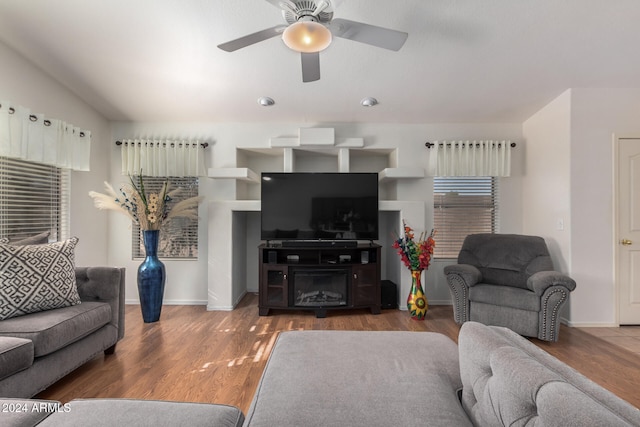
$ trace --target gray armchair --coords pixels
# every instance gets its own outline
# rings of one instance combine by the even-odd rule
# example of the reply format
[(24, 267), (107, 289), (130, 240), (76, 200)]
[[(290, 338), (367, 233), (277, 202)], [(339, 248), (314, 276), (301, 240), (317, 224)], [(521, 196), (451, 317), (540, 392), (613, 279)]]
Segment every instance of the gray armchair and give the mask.
[(545, 242), (541, 237), (509, 234), (473, 234), (466, 237), (458, 257), (458, 264), (448, 266), (444, 269), (453, 301), (454, 318), (458, 325), (470, 320), (485, 324), (506, 327), (521, 335), (538, 338), (547, 341), (557, 341), (559, 330), (559, 312), (568, 299), (570, 291), (575, 290), (576, 282), (566, 275), (555, 271)]

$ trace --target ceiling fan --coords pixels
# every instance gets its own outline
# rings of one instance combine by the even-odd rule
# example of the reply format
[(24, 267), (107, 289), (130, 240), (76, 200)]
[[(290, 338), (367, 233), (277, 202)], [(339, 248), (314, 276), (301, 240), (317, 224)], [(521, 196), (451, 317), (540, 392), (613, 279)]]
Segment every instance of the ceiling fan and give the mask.
[(217, 47), (229, 53), (274, 37), (281, 35), (284, 42), (291, 49), (301, 53), (302, 71), (303, 82), (312, 82), (320, 79), (319, 53), (330, 45), (333, 37), (338, 37), (396, 51), (402, 47), (408, 37), (407, 33), (367, 24), (345, 19), (333, 19), (334, 9), (343, 0), (265, 0), (281, 10), (287, 25), (277, 25), (221, 44)]

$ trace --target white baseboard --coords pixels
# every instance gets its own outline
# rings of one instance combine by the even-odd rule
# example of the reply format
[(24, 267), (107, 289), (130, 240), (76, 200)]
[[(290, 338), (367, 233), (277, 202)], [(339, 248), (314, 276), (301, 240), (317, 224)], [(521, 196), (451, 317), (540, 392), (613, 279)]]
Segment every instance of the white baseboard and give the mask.
[[(164, 300), (162, 305), (203, 305), (207, 306), (207, 311), (232, 311), (237, 306), (247, 293), (258, 293), (249, 291), (241, 294), (238, 299), (234, 302), (233, 306), (228, 306), (208, 305), (207, 300)], [(440, 306), (445, 305), (450, 306), (452, 305), (450, 300), (429, 300), (428, 303), (431, 306)], [(126, 299), (124, 304), (131, 305), (138, 305), (141, 303), (136, 299)], [(399, 310), (406, 311), (407, 309), (406, 304), (400, 303), (399, 306)]]
[(213, 305), (207, 304), (207, 311), (232, 311), (239, 303), (244, 297), (247, 293), (245, 290), (235, 301), (234, 301), (232, 306), (223, 306)]
[(428, 300), (428, 304), (436, 306), (434, 305), (440, 306), (444, 305), (448, 306), (452, 306), (452, 304), (451, 300)]
[(233, 308), (235, 308), (240, 302), (243, 299), (246, 294), (247, 296), (247, 291), (244, 291), (236, 300), (233, 304)]
[(619, 327), (619, 325), (614, 323), (608, 323), (610, 322), (605, 323), (583, 322), (574, 322), (569, 320), (564, 317), (560, 318), (561, 323), (569, 327), (583, 328), (592, 327)]
[[(452, 304), (450, 300), (428, 300), (428, 306), (452, 306)], [(407, 311), (407, 309), (406, 302), (400, 302), (399, 307), (398, 309), (402, 311)]]
[[(207, 305), (207, 300), (163, 300), (163, 305)], [(124, 304), (131, 305), (139, 305), (140, 301), (136, 299), (126, 299)]]
[(207, 305), (207, 311), (231, 311), (235, 308), (232, 306), (223, 306)]
[(582, 328), (593, 327), (619, 327), (619, 325), (614, 323), (603, 323), (581, 322), (574, 322), (566, 321), (566, 324), (564, 320), (563, 319), (563, 323), (570, 327)]

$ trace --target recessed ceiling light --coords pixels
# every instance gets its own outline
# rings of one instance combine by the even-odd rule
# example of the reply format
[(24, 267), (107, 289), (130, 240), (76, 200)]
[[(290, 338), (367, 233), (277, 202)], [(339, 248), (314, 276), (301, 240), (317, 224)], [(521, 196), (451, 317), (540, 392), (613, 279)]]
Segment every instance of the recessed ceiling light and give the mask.
[(372, 107), (378, 104), (378, 100), (372, 97), (366, 97), (361, 100), (361, 105), (365, 107)]
[(276, 103), (275, 102), (272, 98), (268, 97), (260, 97), (257, 101), (260, 105), (266, 107), (272, 106)]

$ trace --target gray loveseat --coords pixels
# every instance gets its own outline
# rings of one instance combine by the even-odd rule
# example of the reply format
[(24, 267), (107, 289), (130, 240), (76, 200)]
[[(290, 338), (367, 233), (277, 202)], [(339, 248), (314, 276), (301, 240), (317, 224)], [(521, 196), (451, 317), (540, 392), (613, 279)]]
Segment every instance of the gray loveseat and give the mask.
[(458, 346), (444, 335), (428, 332), (295, 331), (281, 333), (273, 349), (245, 420), (246, 427), (325, 426), (507, 426), (640, 426), (640, 410), (613, 395), (509, 329), (468, 322), (461, 327)]
[(23, 315), (0, 321), (0, 397), (32, 397), (103, 351), (107, 354), (113, 353), (117, 342), (124, 336), (124, 296), (125, 268), (99, 267), (79, 267), (75, 269), (77, 289), (82, 303), (76, 305)]

